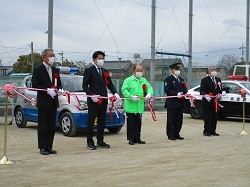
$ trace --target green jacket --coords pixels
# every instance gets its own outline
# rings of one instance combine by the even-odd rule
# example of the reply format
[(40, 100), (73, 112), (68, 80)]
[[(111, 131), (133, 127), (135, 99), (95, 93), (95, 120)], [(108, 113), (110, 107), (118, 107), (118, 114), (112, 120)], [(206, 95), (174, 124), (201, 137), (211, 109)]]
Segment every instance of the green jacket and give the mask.
[[(138, 113), (142, 114), (144, 111), (144, 91), (143, 86), (145, 83), (146, 90), (145, 88), (146, 94), (150, 93), (152, 97), (154, 94), (154, 92), (152, 87), (148, 81), (147, 82), (146, 78), (141, 77), (139, 80), (133, 75), (125, 79), (121, 89), (122, 89), (122, 93), (124, 96), (125, 97), (124, 102), (124, 106), (125, 112), (130, 113)], [(138, 101), (134, 101), (131, 99), (132, 95), (137, 96), (141, 97), (140, 98)]]

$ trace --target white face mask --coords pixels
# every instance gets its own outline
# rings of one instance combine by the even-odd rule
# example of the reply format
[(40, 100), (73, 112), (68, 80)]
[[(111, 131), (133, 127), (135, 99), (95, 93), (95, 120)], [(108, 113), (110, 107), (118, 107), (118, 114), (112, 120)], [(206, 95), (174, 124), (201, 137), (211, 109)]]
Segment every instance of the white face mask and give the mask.
[(138, 79), (139, 78), (144, 74), (141, 72), (136, 72), (135, 75)]
[(213, 77), (217, 76), (217, 72), (216, 71), (212, 71), (211, 74), (212, 78)]
[(56, 58), (52, 57), (47, 58), (49, 59), (48, 63), (52, 66), (55, 60), (55, 59)]
[(175, 73), (173, 73), (177, 76), (181, 75), (180, 74), (180, 70), (175, 70)]
[(102, 67), (104, 63), (104, 60), (102, 59), (98, 60), (97, 61), (97, 65), (100, 67)]

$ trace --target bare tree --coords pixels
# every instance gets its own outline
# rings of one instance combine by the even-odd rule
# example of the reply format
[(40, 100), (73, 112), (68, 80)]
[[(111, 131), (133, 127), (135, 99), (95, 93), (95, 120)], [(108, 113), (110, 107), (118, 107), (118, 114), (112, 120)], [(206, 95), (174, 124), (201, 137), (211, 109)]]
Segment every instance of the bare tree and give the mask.
[(238, 58), (234, 55), (227, 54), (225, 55), (219, 60), (218, 65), (218, 66), (223, 68), (230, 74), (232, 74), (233, 69), (234, 65), (239, 61), (237, 60)]

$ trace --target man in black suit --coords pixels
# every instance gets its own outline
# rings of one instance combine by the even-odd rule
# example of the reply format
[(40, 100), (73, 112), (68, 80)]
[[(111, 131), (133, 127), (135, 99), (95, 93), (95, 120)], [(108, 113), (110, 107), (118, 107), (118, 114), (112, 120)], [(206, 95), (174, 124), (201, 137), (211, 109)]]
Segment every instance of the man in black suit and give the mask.
[(183, 109), (184, 105), (183, 94), (186, 94), (187, 92), (186, 84), (184, 80), (179, 76), (180, 74), (180, 63), (176, 63), (169, 66), (171, 69), (171, 75), (164, 79), (164, 90), (168, 97), (169, 96), (177, 96), (179, 97), (167, 98), (165, 104), (165, 108), (167, 108), (167, 118), (166, 133), (168, 137), (169, 140), (177, 140), (175, 139), (183, 140), (184, 138), (180, 136), (180, 132), (182, 127), (183, 119)]
[[(209, 97), (211, 96), (215, 96), (222, 93), (222, 89), (221, 80), (220, 78), (216, 77), (217, 73), (216, 71), (216, 67), (212, 66), (208, 68), (208, 71), (209, 75), (205, 77), (201, 80), (200, 95), (204, 95), (202, 99), (202, 104), (204, 120), (204, 128), (203, 135), (205, 136), (209, 136), (213, 135), (215, 136), (219, 136), (219, 135), (216, 131), (217, 119), (217, 115), (214, 104), (215, 98), (216, 97)], [(226, 95), (224, 91), (222, 95)]]
[(43, 63), (33, 70), (32, 83), (33, 88), (44, 89), (48, 92), (42, 91), (37, 91), (37, 101), (36, 106), (38, 109), (38, 148), (40, 149), (40, 153), (43, 155), (56, 154), (57, 152), (56, 150), (52, 149), (55, 132), (56, 122), (56, 111), (58, 106), (59, 106), (57, 93), (56, 89), (61, 89), (61, 83), (59, 74), (58, 69), (52, 66), (54, 62), (54, 53), (52, 49), (44, 49), (41, 54), (43, 61)]
[(87, 148), (91, 150), (95, 150), (96, 148), (93, 138), (93, 128), (94, 122), (97, 116), (98, 125), (97, 128), (97, 145), (102, 148), (108, 148), (111, 146), (105, 143), (103, 134), (104, 132), (106, 118), (106, 114), (108, 101), (107, 99), (102, 99), (96, 98), (99, 96), (103, 96), (108, 97), (107, 90), (107, 86), (111, 93), (115, 95), (116, 99), (119, 100), (120, 98), (109, 75), (107, 70), (103, 67), (105, 54), (101, 51), (95, 51), (92, 57), (94, 63), (91, 67), (86, 69), (84, 73), (83, 84), (83, 90), (89, 95), (98, 96), (96, 97), (87, 97), (88, 110), (88, 114), (87, 135)]

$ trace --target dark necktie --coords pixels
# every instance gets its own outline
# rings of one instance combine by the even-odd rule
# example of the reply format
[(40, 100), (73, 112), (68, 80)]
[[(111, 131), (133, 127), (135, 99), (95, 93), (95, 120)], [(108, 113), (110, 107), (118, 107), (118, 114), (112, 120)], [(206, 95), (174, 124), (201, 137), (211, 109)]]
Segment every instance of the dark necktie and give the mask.
[(217, 87), (216, 81), (214, 76), (212, 79), (214, 84), (215, 90)]
[(98, 70), (99, 75), (102, 82), (102, 73), (101, 68), (97, 68)]

